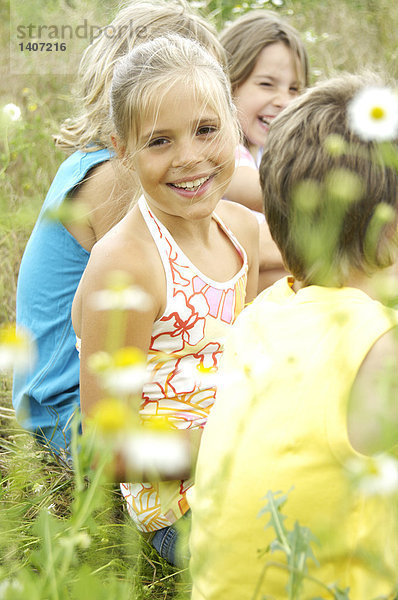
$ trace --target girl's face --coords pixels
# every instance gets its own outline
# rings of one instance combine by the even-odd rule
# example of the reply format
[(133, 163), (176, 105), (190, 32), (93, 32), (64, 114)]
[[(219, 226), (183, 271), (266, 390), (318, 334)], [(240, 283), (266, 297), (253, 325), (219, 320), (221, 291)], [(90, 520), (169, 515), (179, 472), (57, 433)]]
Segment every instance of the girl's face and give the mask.
[(277, 42), (263, 48), (259, 55), (253, 70), (247, 80), (236, 89), (234, 96), (235, 102), (238, 112), (238, 117), (250, 151), (256, 157), (259, 148), (264, 145), (272, 120), (297, 96), (301, 87), (297, 73), (295, 56), (290, 48), (282, 42)]
[(212, 213), (228, 185), (234, 170), (234, 156), (235, 142), (233, 129), (220, 122), (220, 116), (210, 107), (195, 97), (194, 92), (179, 82), (164, 94), (155, 118), (143, 119), (138, 145), (139, 150), (133, 155), (133, 166), (140, 180), (146, 199), (159, 218), (166, 214), (193, 220), (208, 217)]

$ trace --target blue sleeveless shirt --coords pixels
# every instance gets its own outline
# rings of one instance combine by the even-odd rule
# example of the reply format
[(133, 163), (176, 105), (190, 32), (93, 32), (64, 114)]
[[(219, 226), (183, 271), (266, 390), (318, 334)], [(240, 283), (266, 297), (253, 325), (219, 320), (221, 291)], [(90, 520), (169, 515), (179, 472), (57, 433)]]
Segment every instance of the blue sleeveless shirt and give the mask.
[(17, 323), (30, 331), (36, 341), (38, 358), (32, 371), (28, 373), (15, 373), (13, 384), (13, 402), (18, 422), (37, 437), (42, 443), (47, 443), (56, 452), (69, 446), (71, 434), (70, 422), (74, 412), (78, 411), (80, 406), (79, 383), (79, 360), (75, 347), (76, 340), (71, 321), (71, 306), (78, 285), (90, 255), (65, 228), (60, 221), (46, 218), (46, 211), (60, 207), (69, 193), (80, 183), (91, 168), (111, 158), (110, 151), (103, 149), (86, 153), (77, 151), (62, 163), (52, 183), (22, 258), (17, 285), (16, 316)]

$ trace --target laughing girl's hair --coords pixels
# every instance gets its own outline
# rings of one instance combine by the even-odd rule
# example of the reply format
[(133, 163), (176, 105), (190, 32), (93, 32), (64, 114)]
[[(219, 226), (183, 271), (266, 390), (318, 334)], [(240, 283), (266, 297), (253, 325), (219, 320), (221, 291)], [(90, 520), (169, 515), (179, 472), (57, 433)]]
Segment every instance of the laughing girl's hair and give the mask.
[(307, 87), (309, 83), (309, 62), (307, 53), (298, 31), (283, 20), (274, 12), (267, 10), (253, 10), (240, 17), (224, 29), (220, 36), (220, 40), (226, 52), (228, 69), (233, 93), (247, 80), (255, 67), (260, 52), (266, 47), (277, 42), (281, 42), (291, 49), (296, 60), (296, 65), (298, 80), (301, 88)]

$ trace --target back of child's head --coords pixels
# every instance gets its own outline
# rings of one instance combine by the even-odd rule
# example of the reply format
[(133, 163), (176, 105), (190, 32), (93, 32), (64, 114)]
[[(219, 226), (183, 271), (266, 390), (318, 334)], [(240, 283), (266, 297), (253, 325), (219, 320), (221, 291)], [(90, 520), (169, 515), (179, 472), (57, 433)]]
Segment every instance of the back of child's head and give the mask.
[(291, 49), (296, 59), (297, 71), (299, 82), (304, 87), (308, 86), (309, 80), (309, 62), (306, 50), (298, 32), (274, 12), (260, 9), (250, 11), (227, 26), (220, 36), (220, 41), (226, 51), (229, 76), (233, 93), (247, 80), (255, 67), (258, 57), (263, 48), (278, 42), (282, 42)]
[(363, 139), (353, 131), (351, 118), (352, 102), (362, 90), (374, 87), (379, 88), (384, 86), (383, 80), (376, 74), (366, 73), (359, 75), (342, 75), (316, 85), (294, 101), (275, 120), (271, 126), (260, 168), (260, 178), (263, 191), (266, 218), (272, 235), (281, 251), (287, 269), (299, 280), (307, 284), (343, 285), (353, 273), (367, 275), (392, 264), (395, 259), (397, 241), (395, 232), (398, 215), (398, 170), (386, 164), (379, 144), (375, 141)]
[[(178, 35), (168, 35), (140, 44), (120, 60), (115, 68), (111, 89), (111, 113), (114, 125), (114, 130), (120, 141), (127, 147), (129, 155), (140, 149), (137, 145), (141, 132), (142, 123), (145, 119), (152, 118), (154, 126), (163, 97), (176, 86), (181, 85), (182, 93), (186, 90), (197, 98), (203, 107), (211, 107), (220, 119), (220, 136), (227, 131), (232, 132), (231, 153), (239, 138), (239, 132), (236, 117), (236, 110), (232, 101), (228, 79), (218, 61), (202, 46), (197, 42)], [(175, 114), (176, 122), (179, 115)]]
[(172, 32), (200, 42), (222, 65), (226, 63), (224, 51), (217, 38), (216, 31), (206, 20), (194, 12), (185, 0), (129, 0), (120, 10), (110, 25), (102, 29), (100, 35), (93, 40), (84, 53), (80, 64), (78, 81), (80, 101), (82, 105), (81, 113), (76, 119), (69, 119), (63, 124), (60, 135), (55, 138), (57, 145), (67, 150), (82, 149), (90, 146), (90, 151), (101, 147), (111, 147), (110, 136), (112, 125), (109, 116), (109, 93), (114, 67), (119, 58), (141, 43)]

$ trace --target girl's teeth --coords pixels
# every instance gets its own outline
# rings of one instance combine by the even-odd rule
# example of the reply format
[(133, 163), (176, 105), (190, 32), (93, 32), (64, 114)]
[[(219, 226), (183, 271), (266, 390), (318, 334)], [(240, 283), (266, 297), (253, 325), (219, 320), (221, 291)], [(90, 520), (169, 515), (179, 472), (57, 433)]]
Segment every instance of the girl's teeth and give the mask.
[(204, 177), (199, 179), (198, 179), (181, 183), (175, 183), (173, 184), (175, 187), (187, 189), (192, 189), (198, 187), (200, 187), (204, 182), (208, 180), (209, 177)]

